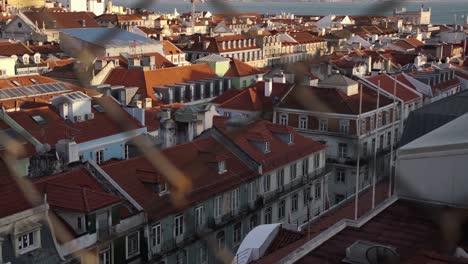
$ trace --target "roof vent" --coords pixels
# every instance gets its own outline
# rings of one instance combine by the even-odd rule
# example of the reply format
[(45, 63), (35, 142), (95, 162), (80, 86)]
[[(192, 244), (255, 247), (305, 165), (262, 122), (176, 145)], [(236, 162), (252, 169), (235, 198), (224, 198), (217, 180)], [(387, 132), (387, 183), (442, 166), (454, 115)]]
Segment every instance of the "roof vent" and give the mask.
[(346, 250), (346, 256), (343, 260), (342, 263), (359, 264), (395, 264), (400, 263), (400, 258), (394, 247), (387, 246), (366, 241), (359, 240), (355, 242), (350, 246)]

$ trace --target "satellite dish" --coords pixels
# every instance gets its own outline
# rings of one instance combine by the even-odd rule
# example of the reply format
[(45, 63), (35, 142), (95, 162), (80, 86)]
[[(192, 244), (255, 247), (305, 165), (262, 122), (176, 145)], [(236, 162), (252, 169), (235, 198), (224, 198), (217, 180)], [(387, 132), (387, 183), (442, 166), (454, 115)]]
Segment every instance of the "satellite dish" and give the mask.
[(371, 264), (396, 264), (400, 263), (400, 258), (397, 252), (392, 248), (385, 246), (377, 245), (371, 247), (367, 249), (366, 254), (367, 261)]

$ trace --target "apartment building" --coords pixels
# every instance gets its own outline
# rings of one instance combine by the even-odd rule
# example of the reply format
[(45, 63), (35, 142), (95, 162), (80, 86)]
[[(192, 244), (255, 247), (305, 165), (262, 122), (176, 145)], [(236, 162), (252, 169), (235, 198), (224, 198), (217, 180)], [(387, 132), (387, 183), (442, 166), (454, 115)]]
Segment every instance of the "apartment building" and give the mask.
[[(355, 189), (356, 169), (359, 147), (360, 157), (360, 178), (359, 187), (362, 188), (371, 183), (373, 175), (374, 167), (378, 170), (377, 175), (381, 177), (388, 172), (388, 163), (379, 158), (385, 156), (394, 139), (396, 143), (401, 132), (400, 123), (400, 108), (396, 109), (395, 119), (393, 119), (393, 101), (385, 94), (380, 92), (379, 101), (379, 107), (377, 107), (377, 91), (365, 86), (360, 87), (359, 83), (341, 75), (333, 75), (316, 87), (296, 87), (286, 96), (281, 101), (274, 111), (274, 123), (292, 126), (303, 135), (327, 145), (327, 161), (333, 168), (333, 177), (329, 183), (331, 204), (338, 203), (353, 194)], [(359, 116), (360, 100), (362, 95), (362, 112)], [(375, 163), (373, 156), (375, 150), (378, 154)]]
[[(328, 172), (325, 165), (325, 146), (300, 135), (290, 128), (265, 121), (252, 122), (242, 128), (238, 127), (243, 120), (232, 120), (218, 124), (206, 136), (188, 143), (163, 150), (163, 154), (186, 179), (173, 182), (161, 173), (168, 173), (156, 169), (143, 157), (117, 162), (112, 162), (101, 165), (100, 176), (110, 179), (118, 185), (125, 194), (142, 207), (148, 217), (146, 230), (139, 245), (141, 250), (147, 250), (149, 259), (169, 263), (209, 263), (218, 262), (217, 253), (224, 248), (235, 251), (244, 237), (251, 229), (260, 224), (281, 222), (287, 224), (298, 225), (319, 212), (326, 206), (326, 196)], [(173, 204), (174, 197), (186, 180), (190, 187), (182, 205)]]

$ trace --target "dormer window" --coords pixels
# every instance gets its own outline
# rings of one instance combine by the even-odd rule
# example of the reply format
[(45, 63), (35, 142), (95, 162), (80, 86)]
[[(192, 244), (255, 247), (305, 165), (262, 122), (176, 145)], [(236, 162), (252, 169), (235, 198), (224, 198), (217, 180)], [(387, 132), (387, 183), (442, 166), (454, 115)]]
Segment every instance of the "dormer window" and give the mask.
[(21, 235), (16, 236), (16, 240), (15, 247), (17, 251), (18, 254), (24, 254), (40, 247), (40, 231), (41, 230), (37, 229), (32, 231), (20, 234)]
[(264, 142), (264, 153), (269, 153), (271, 151), (270, 148), (270, 143), (271, 142), (268, 141)]
[(288, 135), (288, 144), (290, 145), (294, 143), (294, 137), (292, 133), (291, 133), (289, 134)]
[(225, 173), (227, 171), (226, 168), (226, 162), (224, 161), (219, 161), (217, 165), (218, 167), (218, 174), (220, 174), (220, 175)]
[(169, 192), (169, 190), (167, 182), (163, 181), (165, 182), (161, 182), (159, 185), (159, 194), (162, 195), (163, 195)]

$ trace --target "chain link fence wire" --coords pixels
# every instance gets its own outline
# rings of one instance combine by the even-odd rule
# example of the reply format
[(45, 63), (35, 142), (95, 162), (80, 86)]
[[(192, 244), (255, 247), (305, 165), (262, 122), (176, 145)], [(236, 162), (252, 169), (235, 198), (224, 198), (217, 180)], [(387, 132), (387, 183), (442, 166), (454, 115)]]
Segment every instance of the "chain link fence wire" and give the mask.
[[(142, 155), (146, 158), (156, 171), (160, 173), (169, 184), (171, 189), (172, 204), (167, 205), (182, 209), (187, 204), (186, 197), (192, 190), (193, 185), (190, 179), (186, 176), (157, 148), (145, 136), (139, 136), (132, 141)], [(33, 205), (38, 205), (44, 203), (44, 198), (25, 177), (20, 177), (15, 165), (25, 150), (22, 144), (5, 133), (0, 133), (0, 141), (5, 149), (2, 158), (9, 171), (22, 191), (22, 195)], [(468, 215), (455, 211), (447, 210), (442, 212), (438, 211), (427, 211), (421, 212), (431, 217), (440, 230), (442, 241), (439, 245), (442, 251), (451, 252), (459, 240), (462, 233), (462, 227), (468, 218)], [(295, 75), (294, 87), (297, 98), (306, 109), (310, 109), (320, 103), (312, 98), (310, 93), (303, 82), (304, 78), (308, 73), (309, 65), (320, 62), (318, 58), (313, 58), (294, 63), (283, 65), (287, 71), (291, 72)], [(223, 263), (231, 263), (234, 254), (227, 249), (217, 250), (217, 244), (212, 234), (200, 238), (208, 244), (208, 248)], [(402, 1), (375, 2), (366, 12), (371, 16), (378, 16), (387, 13), (397, 6), (401, 5)], [(122, 130), (129, 130), (129, 126), (124, 117), (120, 115), (115, 106), (103, 100), (101, 103), (105, 111)], [(54, 214), (49, 214), (58, 241), (68, 241), (74, 237)], [(73, 50), (73, 57), (86, 66), (91, 67), (96, 59), (89, 50), (81, 49), (76, 46)], [(238, 13), (229, 1), (214, 0), (210, 2), (214, 13)], [(157, 10), (157, 0), (138, 0), (131, 3), (132, 7), (144, 10), (151, 8)], [(86, 260), (98, 259), (96, 250), (79, 251), (79, 256), (84, 256)], [(75, 71), (76, 76), (84, 88), (90, 83), (87, 75), (79, 71)], [(109, 30), (109, 33), (101, 35), (97, 42), (106, 41), (113, 38), (113, 32)], [(304, 12), (313, 14), (313, 10), (304, 10)], [(323, 107), (327, 107), (324, 102)]]

